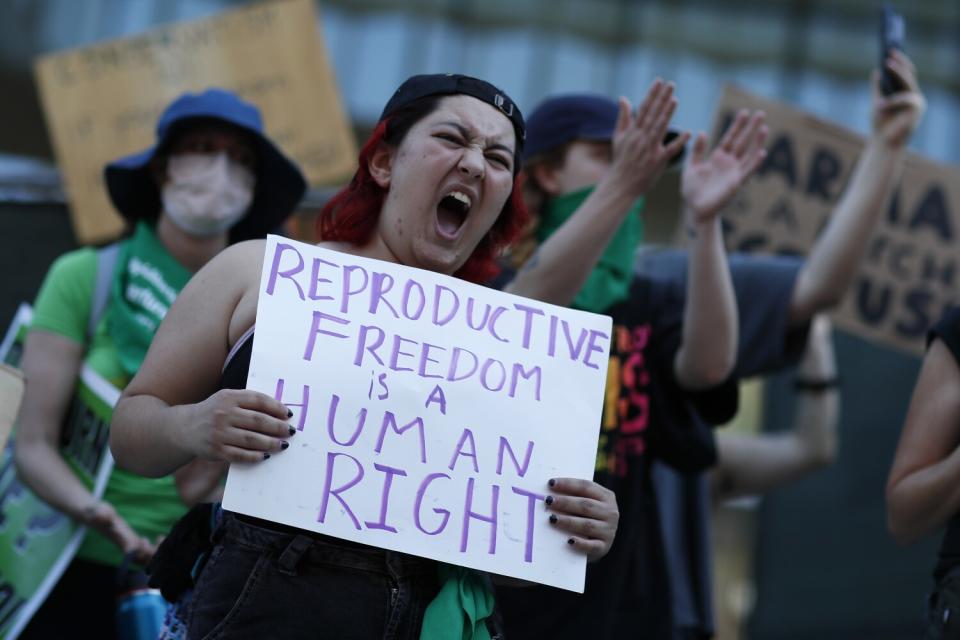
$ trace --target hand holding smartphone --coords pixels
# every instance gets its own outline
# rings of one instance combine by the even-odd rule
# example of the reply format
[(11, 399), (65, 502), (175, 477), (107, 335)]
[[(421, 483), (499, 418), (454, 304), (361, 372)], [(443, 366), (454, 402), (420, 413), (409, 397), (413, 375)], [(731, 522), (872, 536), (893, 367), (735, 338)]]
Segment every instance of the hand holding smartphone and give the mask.
[(883, 95), (889, 95), (907, 89), (901, 82), (885, 65), (891, 49), (904, 50), (905, 35), (905, 22), (903, 16), (896, 12), (889, 3), (885, 3), (882, 8), (881, 19), (880, 44), (880, 65), (881, 73), (880, 88)]

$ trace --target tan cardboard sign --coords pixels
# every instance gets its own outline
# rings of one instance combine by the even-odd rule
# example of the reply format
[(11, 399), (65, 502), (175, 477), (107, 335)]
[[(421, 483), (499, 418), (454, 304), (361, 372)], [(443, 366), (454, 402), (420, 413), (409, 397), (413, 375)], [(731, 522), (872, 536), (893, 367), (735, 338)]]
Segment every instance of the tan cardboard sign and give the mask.
[[(960, 170), (910, 154), (892, 200), (869, 240), (865, 261), (834, 318), (838, 325), (865, 338), (919, 355), (924, 351), (926, 329), (939, 318), (945, 307), (960, 301), (956, 286), (960, 279), (956, 235), (960, 229)], [(755, 96), (734, 87), (726, 86), (715, 115), (714, 131), (718, 133), (739, 108), (764, 109), (770, 127), (768, 158), (725, 214), (729, 251), (806, 254), (842, 194), (865, 140), (851, 131), (819, 119), (787, 105)]]
[(278, 0), (251, 5), (201, 20), (164, 26), (134, 37), (118, 39), (75, 50), (43, 56), (36, 62), (35, 71), (59, 166), (64, 174), (75, 232), (81, 243), (91, 243), (115, 237), (124, 225), (109, 201), (102, 175), (104, 165), (113, 159), (148, 148), (154, 141), (154, 127), (163, 108), (180, 93), (218, 86), (235, 91), (261, 109), (268, 135), (299, 164), (311, 184), (328, 184), (347, 178), (355, 166), (356, 147), (321, 36), (313, 0)]

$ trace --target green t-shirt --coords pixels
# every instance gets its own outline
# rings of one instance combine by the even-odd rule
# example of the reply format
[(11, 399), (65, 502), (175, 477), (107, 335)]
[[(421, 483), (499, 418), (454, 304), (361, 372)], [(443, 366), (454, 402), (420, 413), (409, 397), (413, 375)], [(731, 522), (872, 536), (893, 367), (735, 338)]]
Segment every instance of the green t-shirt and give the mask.
[[(49, 269), (34, 305), (33, 329), (43, 329), (85, 345), (97, 270), (97, 253), (95, 249), (84, 248), (62, 255)], [(108, 481), (103, 499), (112, 505), (134, 530), (151, 540), (168, 533), (172, 525), (186, 510), (178, 495), (172, 476), (156, 479), (146, 478), (115, 468)], [(92, 343), (86, 347), (85, 363), (121, 390), (130, 381), (121, 366), (115, 345), (107, 329), (106, 317), (110, 312), (109, 306), (95, 329)], [(78, 553), (78, 557), (110, 565), (119, 565), (123, 554), (113, 543), (95, 531), (89, 531)]]

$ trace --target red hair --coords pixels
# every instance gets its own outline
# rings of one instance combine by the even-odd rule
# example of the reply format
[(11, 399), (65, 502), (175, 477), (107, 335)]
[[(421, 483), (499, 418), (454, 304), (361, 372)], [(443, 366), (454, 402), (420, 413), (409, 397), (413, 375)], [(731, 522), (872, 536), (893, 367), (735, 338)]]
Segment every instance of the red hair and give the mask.
[[(329, 200), (318, 215), (317, 228), (321, 239), (347, 242), (358, 245), (366, 244), (374, 232), (387, 191), (375, 181), (369, 171), (369, 162), (374, 151), (381, 142), (385, 143), (388, 119), (379, 123), (361, 150), (358, 159), (359, 166), (350, 183)], [(515, 178), (511, 194), (499, 216), (465, 263), (454, 275), (459, 278), (476, 283), (488, 282), (500, 272), (498, 260), (503, 249), (517, 239), (528, 223), (529, 215), (522, 196), (521, 181), (519, 173)]]

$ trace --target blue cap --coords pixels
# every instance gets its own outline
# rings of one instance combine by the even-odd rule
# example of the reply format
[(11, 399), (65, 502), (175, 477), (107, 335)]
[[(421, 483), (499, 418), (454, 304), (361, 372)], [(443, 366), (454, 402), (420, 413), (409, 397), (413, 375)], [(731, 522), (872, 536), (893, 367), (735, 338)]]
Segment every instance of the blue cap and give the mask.
[[(527, 118), (526, 123), (527, 138), (524, 150), (524, 160), (528, 160), (538, 155), (574, 141), (581, 140), (602, 142), (612, 141), (619, 114), (619, 103), (609, 98), (596, 94), (568, 94), (551, 97), (540, 103)], [(677, 131), (667, 130), (663, 143), (667, 143), (678, 135)], [(670, 159), (671, 164), (678, 162), (685, 155), (682, 148), (675, 156)]]
[(576, 140), (603, 141), (611, 141), (616, 127), (619, 110), (618, 103), (604, 96), (593, 94), (569, 94), (549, 98), (542, 102), (531, 112), (526, 121), (527, 138), (524, 150), (524, 159), (528, 159), (555, 148)]
[(112, 202), (129, 223), (156, 215), (161, 209), (160, 192), (151, 174), (149, 163), (171, 141), (171, 136), (186, 125), (211, 119), (237, 127), (248, 135), (257, 156), (255, 193), (248, 212), (230, 231), (230, 242), (262, 237), (277, 228), (293, 211), (302, 198), (307, 185), (298, 167), (281, 152), (266, 136), (259, 110), (233, 93), (220, 88), (211, 88), (197, 94), (185, 93), (174, 100), (161, 115), (156, 128), (156, 143), (147, 150), (111, 162), (104, 169), (106, 183)]

